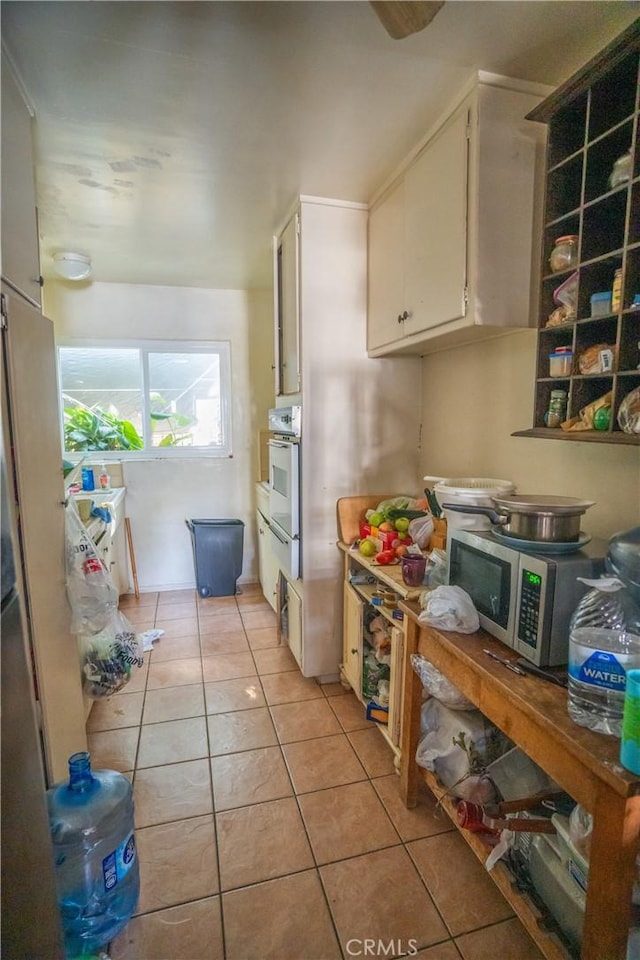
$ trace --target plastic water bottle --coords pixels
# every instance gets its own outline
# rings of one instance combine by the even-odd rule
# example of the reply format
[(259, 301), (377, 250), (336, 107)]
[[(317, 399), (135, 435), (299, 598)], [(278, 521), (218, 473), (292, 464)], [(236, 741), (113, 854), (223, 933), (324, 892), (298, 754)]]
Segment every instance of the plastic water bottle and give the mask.
[(581, 582), (592, 588), (582, 597), (571, 618), (570, 629), (589, 627), (626, 631), (640, 635), (640, 608), (635, 601), (631, 592), (619, 577), (603, 577), (598, 580), (576, 578)]
[(627, 670), (640, 668), (640, 636), (623, 631), (589, 627), (578, 627), (571, 630), (569, 646), (568, 713), (576, 723), (598, 732), (621, 737)]
[(139, 870), (135, 844), (132, 788), (128, 779), (117, 771), (103, 770), (92, 772), (89, 754), (82, 751), (69, 758), (69, 782), (56, 785), (47, 792), (50, 824), (54, 850), (56, 883), (67, 957), (72, 958), (98, 953), (121, 931), (136, 909), (139, 893)]

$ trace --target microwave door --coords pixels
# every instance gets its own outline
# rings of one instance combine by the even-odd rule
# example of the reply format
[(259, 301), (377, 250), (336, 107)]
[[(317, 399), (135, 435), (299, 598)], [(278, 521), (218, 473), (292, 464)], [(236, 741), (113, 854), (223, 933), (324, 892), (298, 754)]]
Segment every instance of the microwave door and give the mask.
[(294, 442), (269, 440), (270, 482), (270, 509), (271, 517), (288, 536), (292, 538), (299, 536), (300, 530), (299, 503), (299, 445)]
[(510, 559), (502, 555), (501, 546), (490, 544), (464, 531), (453, 531), (449, 546), (449, 583), (460, 587), (469, 594), (477, 610), (481, 627), (506, 644), (512, 645), (514, 611), (518, 574), (517, 563), (512, 563)]

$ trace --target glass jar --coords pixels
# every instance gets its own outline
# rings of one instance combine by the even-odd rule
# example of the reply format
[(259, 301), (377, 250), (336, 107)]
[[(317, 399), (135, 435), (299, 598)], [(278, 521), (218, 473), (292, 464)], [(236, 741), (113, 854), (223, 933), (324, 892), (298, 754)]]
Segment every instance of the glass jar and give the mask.
[(612, 287), (611, 302), (611, 312), (616, 313), (620, 310), (622, 297), (622, 268), (620, 268), (615, 271)]
[(575, 267), (578, 262), (578, 235), (568, 235), (558, 238), (555, 242), (554, 247), (549, 258), (549, 262), (551, 269), (554, 273)]
[(544, 416), (544, 422), (546, 426), (556, 428), (566, 419), (567, 407), (567, 392), (564, 390), (552, 390), (550, 396), (549, 406), (547, 411)]

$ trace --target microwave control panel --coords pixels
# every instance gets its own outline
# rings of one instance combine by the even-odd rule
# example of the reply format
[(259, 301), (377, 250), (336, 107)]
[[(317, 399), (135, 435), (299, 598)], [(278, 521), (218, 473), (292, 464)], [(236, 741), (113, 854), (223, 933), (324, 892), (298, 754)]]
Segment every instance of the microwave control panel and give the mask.
[(541, 600), (542, 574), (524, 568), (521, 573), (520, 605), (517, 634), (519, 639), (533, 648), (537, 647), (539, 629)]

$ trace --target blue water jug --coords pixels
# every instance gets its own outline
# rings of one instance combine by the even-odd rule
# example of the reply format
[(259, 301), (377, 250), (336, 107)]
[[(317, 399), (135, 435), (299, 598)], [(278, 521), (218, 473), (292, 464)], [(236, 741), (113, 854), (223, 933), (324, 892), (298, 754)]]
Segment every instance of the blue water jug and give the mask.
[(135, 843), (133, 795), (130, 781), (120, 773), (110, 770), (91, 771), (90, 754), (83, 752), (72, 755), (69, 760), (69, 782), (56, 785), (47, 792), (50, 825), (54, 851), (56, 883), (67, 957), (72, 958), (95, 954), (120, 932), (136, 909), (139, 893), (139, 869)]

